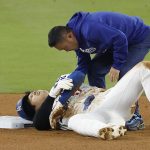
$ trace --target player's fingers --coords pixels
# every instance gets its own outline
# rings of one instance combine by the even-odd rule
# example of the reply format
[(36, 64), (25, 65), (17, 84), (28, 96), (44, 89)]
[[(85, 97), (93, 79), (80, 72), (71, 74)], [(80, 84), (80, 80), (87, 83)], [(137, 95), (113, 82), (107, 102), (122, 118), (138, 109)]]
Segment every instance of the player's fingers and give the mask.
[(119, 78), (119, 72), (116, 76), (116, 80), (115, 78), (116, 82)]
[(111, 82), (114, 82), (118, 80), (119, 74), (117, 73), (111, 73), (110, 76)]
[(116, 75), (114, 74), (112, 74), (112, 82), (115, 82), (116, 80)]
[(72, 78), (71, 80), (67, 80), (63, 82), (62, 83), (62, 84), (67, 85), (71, 87), (73, 86)]
[(65, 89), (67, 90), (72, 89), (73, 85), (72, 83), (62, 83), (60, 87), (60, 88)]
[(71, 82), (66, 81), (61, 83), (63, 85), (73, 86), (73, 83)]
[(117, 81), (116, 80), (116, 75), (114, 75), (113, 78), (113, 82)]
[(73, 87), (73, 83), (66, 83), (68, 84), (65, 84), (71, 88)]
[(115, 73), (114, 81), (117, 81), (119, 77), (119, 72)]
[(65, 78), (64, 80), (71, 82), (73, 82), (73, 80), (69, 78)]
[(58, 84), (68, 84), (72, 83), (72, 79), (66, 78), (68, 79), (64, 79), (58, 82)]
[(115, 78), (115, 76), (113, 74), (112, 77), (111, 82), (114, 82)]
[(113, 77), (111, 73), (109, 73), (109, 77), (111, 82), (113, 81)]

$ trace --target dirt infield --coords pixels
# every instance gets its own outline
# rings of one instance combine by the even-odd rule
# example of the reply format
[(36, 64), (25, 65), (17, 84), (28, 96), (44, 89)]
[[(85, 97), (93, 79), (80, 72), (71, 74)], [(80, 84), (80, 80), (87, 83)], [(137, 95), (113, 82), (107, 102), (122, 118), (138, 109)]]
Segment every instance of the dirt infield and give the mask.
[[(140, 107), (145, 123), (146, 127), (145, 129), (141, 131), (127, 132), (127, 135), (118, 139), (111, 141), (104, 141), (96, 138), (90, 137), (85, 137), (77, 134), (71, 131), (38, 131), (32, 128), (28, 129), (7, 130), (1, 129), (0, 130), (0, 150), (111, 150), (109, 149), (118, 150), (149, 150), (150, 148), (150, 104), (146, 99), (144, 96), (140, 98)], [(15, 108), (16, 101), (21, 97), (21, 94), (0, 94), (0, 115), (16, 115)]]

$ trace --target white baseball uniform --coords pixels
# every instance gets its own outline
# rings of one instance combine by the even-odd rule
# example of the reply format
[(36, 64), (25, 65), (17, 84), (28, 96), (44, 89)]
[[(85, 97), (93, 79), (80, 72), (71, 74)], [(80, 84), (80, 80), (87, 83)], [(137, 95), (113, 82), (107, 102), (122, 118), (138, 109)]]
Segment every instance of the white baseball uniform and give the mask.
[[(142, 62), (137, 65), (124, 76), (112, 89), (105, 92), (98, 96), (97, 94), (97, 98), (103, 99), (100, 104), (100, 106), (98, 103), (96, 108), (92, 109), (89, 108), (87, 112), (85, 113), (77, 114), (72, 116), (66, 123), (68, 125), (69, 129), (73, 130), (78, 133), (84, 135), (89, 136), (100, 137), (99, 133), (100, 129), (108, 127), (114, 125), (125, 125), (125, 121), (130, 118), (129, 117), (130, 111), (130, 106), (137, 101), (137, 100), (144, 90), (147, 97), (150, 102), (150, 62)], [(65, 120), (65, 116), (64, 119), (62, 120)]]

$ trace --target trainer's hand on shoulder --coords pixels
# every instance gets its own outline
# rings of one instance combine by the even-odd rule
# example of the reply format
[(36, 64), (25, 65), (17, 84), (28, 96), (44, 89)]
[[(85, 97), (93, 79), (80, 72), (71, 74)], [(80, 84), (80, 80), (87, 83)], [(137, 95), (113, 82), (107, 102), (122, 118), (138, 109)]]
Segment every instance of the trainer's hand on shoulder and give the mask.
[(71, 90), (73, 86), (73, 82), (72, 79), (68, 78), (63, 78), (65, 79), (62, 79), (56, 82), (55, 84), (50, 91), (49, 95), (52, 97), (56, 98), (60, 93), (62, 90)]
[(119, 79), (119, 75), (120, 71), (112, 67), (111, 68), (109, 74), (109, 75), (111, 82), (114, 82), (118, 80)]

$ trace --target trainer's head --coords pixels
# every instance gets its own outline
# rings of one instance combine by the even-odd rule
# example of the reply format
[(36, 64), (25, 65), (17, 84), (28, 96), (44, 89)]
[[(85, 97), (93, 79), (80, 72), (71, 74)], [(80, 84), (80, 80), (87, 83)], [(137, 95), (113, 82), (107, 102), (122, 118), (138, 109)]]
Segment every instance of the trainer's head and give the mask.
[(38, 110), (48, 95), (48, 91), (44, 90), (38, 90), (36, 91), (31, 92), (27, 92), (26, 91), (25, 96), (18, 101), (16, 105), (16, 109), (19, 116), (25, 119), (30, 120), (32, 121), (36, 111)]
[(57, 26), (53, 27), (49, 32), (48, 37), (48, 43), (50, 47), (54, 47), (59, 50), (62, 50), (69, 51), (78, 49), (78, 42), (76, 38), (74, 33), (73, 32), (69, 27), (65, 26)]

